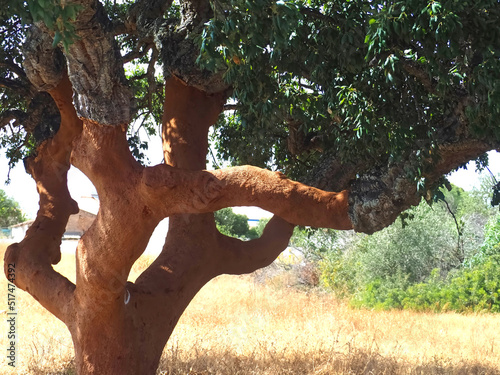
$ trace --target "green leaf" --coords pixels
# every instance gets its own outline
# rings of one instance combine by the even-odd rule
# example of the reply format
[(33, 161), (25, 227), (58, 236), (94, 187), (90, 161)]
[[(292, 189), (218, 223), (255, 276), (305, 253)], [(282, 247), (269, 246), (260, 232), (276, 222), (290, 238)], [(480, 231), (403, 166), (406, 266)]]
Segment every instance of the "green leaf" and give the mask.
[(55, 48), (61, 41), (63, 37), (62, 33), (60, 31), (56, 31), (54, 37), (52, 45)]

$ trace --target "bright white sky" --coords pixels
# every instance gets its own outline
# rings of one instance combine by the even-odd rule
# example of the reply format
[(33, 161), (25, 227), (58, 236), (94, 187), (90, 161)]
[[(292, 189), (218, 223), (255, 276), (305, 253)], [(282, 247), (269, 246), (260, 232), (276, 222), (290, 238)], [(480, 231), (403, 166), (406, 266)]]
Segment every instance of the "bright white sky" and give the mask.
[[(2, 188), (6, 193), (20, 204), (21, 208), (29, 219), (35, 218), (38, 207), (38, 197), (35, 184), (33, 180), (24, 170), (24, 166), (20, 163), (10, 172), (11, 182), (8, 186), (3, 183), (7, 179), (8, 167), (4, 152), (0, 154), (0, 180), (3, 186)], [(87, 198), (96, 192), (91, 182), (76, 168), (72, 167), (68, 176), (68, 183), (70, 192), (72, 196), (79, 204), (81, 208), (92, 212), (96, 212), (94, 200)], [(475, 172), (475, 163), (469, 163), (467, 170), (460, 170), (451, 174), (449, 177), (450, 182), (466, 190), (470, 190), (474, 187), (479, 187), (479, 174)], [(235, 209), (235, 212), (246, 214), (251, 219), (257, 219), (270, 216), (268, 212), (255, 208), (240, 207)], [(161, 162), (162, 157), (161, 144), (159, 142), (151, 142), (148, 157), (153, 164)], [(489, 168), (497, 177), (500, 173), (500, 153), (496, 152), (490, 152), (489, 157)], [(486, 170), (483, 174), (489, 173)]]

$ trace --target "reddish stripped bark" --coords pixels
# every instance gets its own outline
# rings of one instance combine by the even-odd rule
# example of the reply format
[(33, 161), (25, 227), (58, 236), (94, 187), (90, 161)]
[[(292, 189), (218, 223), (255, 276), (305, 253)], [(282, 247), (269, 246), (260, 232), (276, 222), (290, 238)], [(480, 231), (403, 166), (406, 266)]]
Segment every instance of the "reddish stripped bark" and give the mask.
[(60, 242), (70, 215), (78, 212), (78, 205), (71, 197), (67, 188), (67, 172), (70, 166), (69, 159), (74, 138), (81, 132), (81, 122), (76, 115), (71, 103), (72, 91), (69, 80), (66, 75), (59, 84), (49, 92), (54, 99), (61, 113), (61, 126), (55, 137), (43, 143), (37, 150), (37, 154), (26, 160), (26, 169), (35, 180), (40, 198), (39, 203), (40, 207), (34, 222), (27, 232), (26, 236), (20, 243), (9, 246), (6, 252), (4, 262), (5, 269), (10, 264), (15, 264), (16, 274), (15, 282), (17, 286), (27, 291), (48, 310), (61, 320), (68, 324), (71, 318), (73, 310), (72, 298), (74, 286), (70, 281), (53, 270), (51, 265), (59, 262), (61, 256), (60, 249)]
[[(79, 120), (71, 101), (71, 86), (66, 78), (52, 93), (62, 115), (61, 128), (55, 137), (43, 144), (29, 166), (40, 193), (40, 209), (35, 223), (21, 243), (10, 247), (6, 256), (7, 263), (16, 262), (20, 276), (16, 281), (18, 286), (30, 292), (49, 310), (66, 323), (73, 337), (78, 374), (154, 374), (164, 347), (182, 313), (199, 289), (214, 277), (223, 273), (240, 274), (253, 271), (271, 263), (287, 245), (295, 224), (308, 224), (343, 229), (351, 227), (347, 212), (347, 193), (325, 192), (287, 179), (284, 175), (249, 166), (212, 171), (204, 171), (209, 127), (217, 120), (225, 98), (224, 93), (209, 95), (174, 78), (167, 80), (163, 127), (163, 145), (166, 164), (148, 168), (141, 166), (131, 155), (126, 138), (126, 126), (112, 126), (100, 124), (87, 119)], [(100, 207), (96, 220), (80, 240), (77, 250), (77, 274), (76, 287), (49, 266), (60, 259), (59, 245), (68, 217), (78, 209), (67, 190), (66, 173), (71, 162), (88, 176), (95, 186), (100, 198)], [(212, 211), (232, 205), (257, 205), (279, 214), (268, 223), (261, 238), (246, 242), (227, 237), (217, 231)], [(154, 229), (160, 220), (170, 216), (170, 227), (162, 252), (152, 265), (133, 283), (128, 283), (127, 278), (132, 265), (143, 252)]]

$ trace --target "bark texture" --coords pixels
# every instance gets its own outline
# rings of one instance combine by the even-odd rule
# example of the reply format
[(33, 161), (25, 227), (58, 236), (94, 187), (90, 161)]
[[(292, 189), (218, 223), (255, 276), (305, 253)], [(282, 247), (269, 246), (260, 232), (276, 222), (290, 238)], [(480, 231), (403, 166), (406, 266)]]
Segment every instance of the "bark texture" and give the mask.
[(164, 75), (167, 77), (172, 75), (181, 79), (188, 85), (210, 94), (220, 93), (228, 89), (229, 85), (224, 80), (223, 75), (224, 71), (209, 71), (205, 69), (201, 69), (196, 62), (199, 52), (199, 46), (195, 39), (200, 35), (205, 23), (209, 20), (212, 15), (212, 10), (208, 1), (201, 0), (181, 1), (181, 18), (176, 24), (168, 21), (161, 23), (154, 31), (156, 47), (160, 53), (160, 59), (164, 68)]
[(77, 38), (71, 46), (67, 56), (69, 76), (73, 85), (75, 92), (74, 100), (76, 109), (79, 116), (105, 125), (127, 125), (130, 121), (132, 95), (126, 83), (122, 61), (119, 49), (115, 41), (111, 23), (108, 19), (100, 2), (96, 0), (81, 0), (73, 2), (83, 6), (83, 11), (79, 13), (75, 23)]

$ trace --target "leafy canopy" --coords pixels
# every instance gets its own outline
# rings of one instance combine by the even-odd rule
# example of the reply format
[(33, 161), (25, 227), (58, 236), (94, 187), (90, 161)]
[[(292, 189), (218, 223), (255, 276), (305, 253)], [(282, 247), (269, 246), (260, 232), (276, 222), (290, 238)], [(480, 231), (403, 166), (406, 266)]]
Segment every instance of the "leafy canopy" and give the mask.
[(237, 111), (221, 122), (218, 131), (218, 149), (222, 157), (238, 163), (251, 163), (286, 169), (290, 173), (300, 175), (317, 162), (319, 154), (314, 152), (291, 154), (287, 134), (294, 126), (303, 136), (304, 144), (320, 134), (322, 147), (343, 161), (372, 164), (373, 160), (399, 161), (410, 159), (408, 174), (421, 175), (423, 162), (433, 157), (438, 140), (443, 140), (443, 129), (451, 126), (459, 102), (467, 98), (466, 118), (475, 137), (482, 139), (499, 139), (500, 85), (500, 6), (498, 1), (430, 1), (416, 0), (394, 1), (236, 1), (216, 1), (214, 19), (208, 24), (202, 37), (199, 62), (208, 69), (226, 69), (225, 78), (234, 88), (234, 99), (237, 103)]

